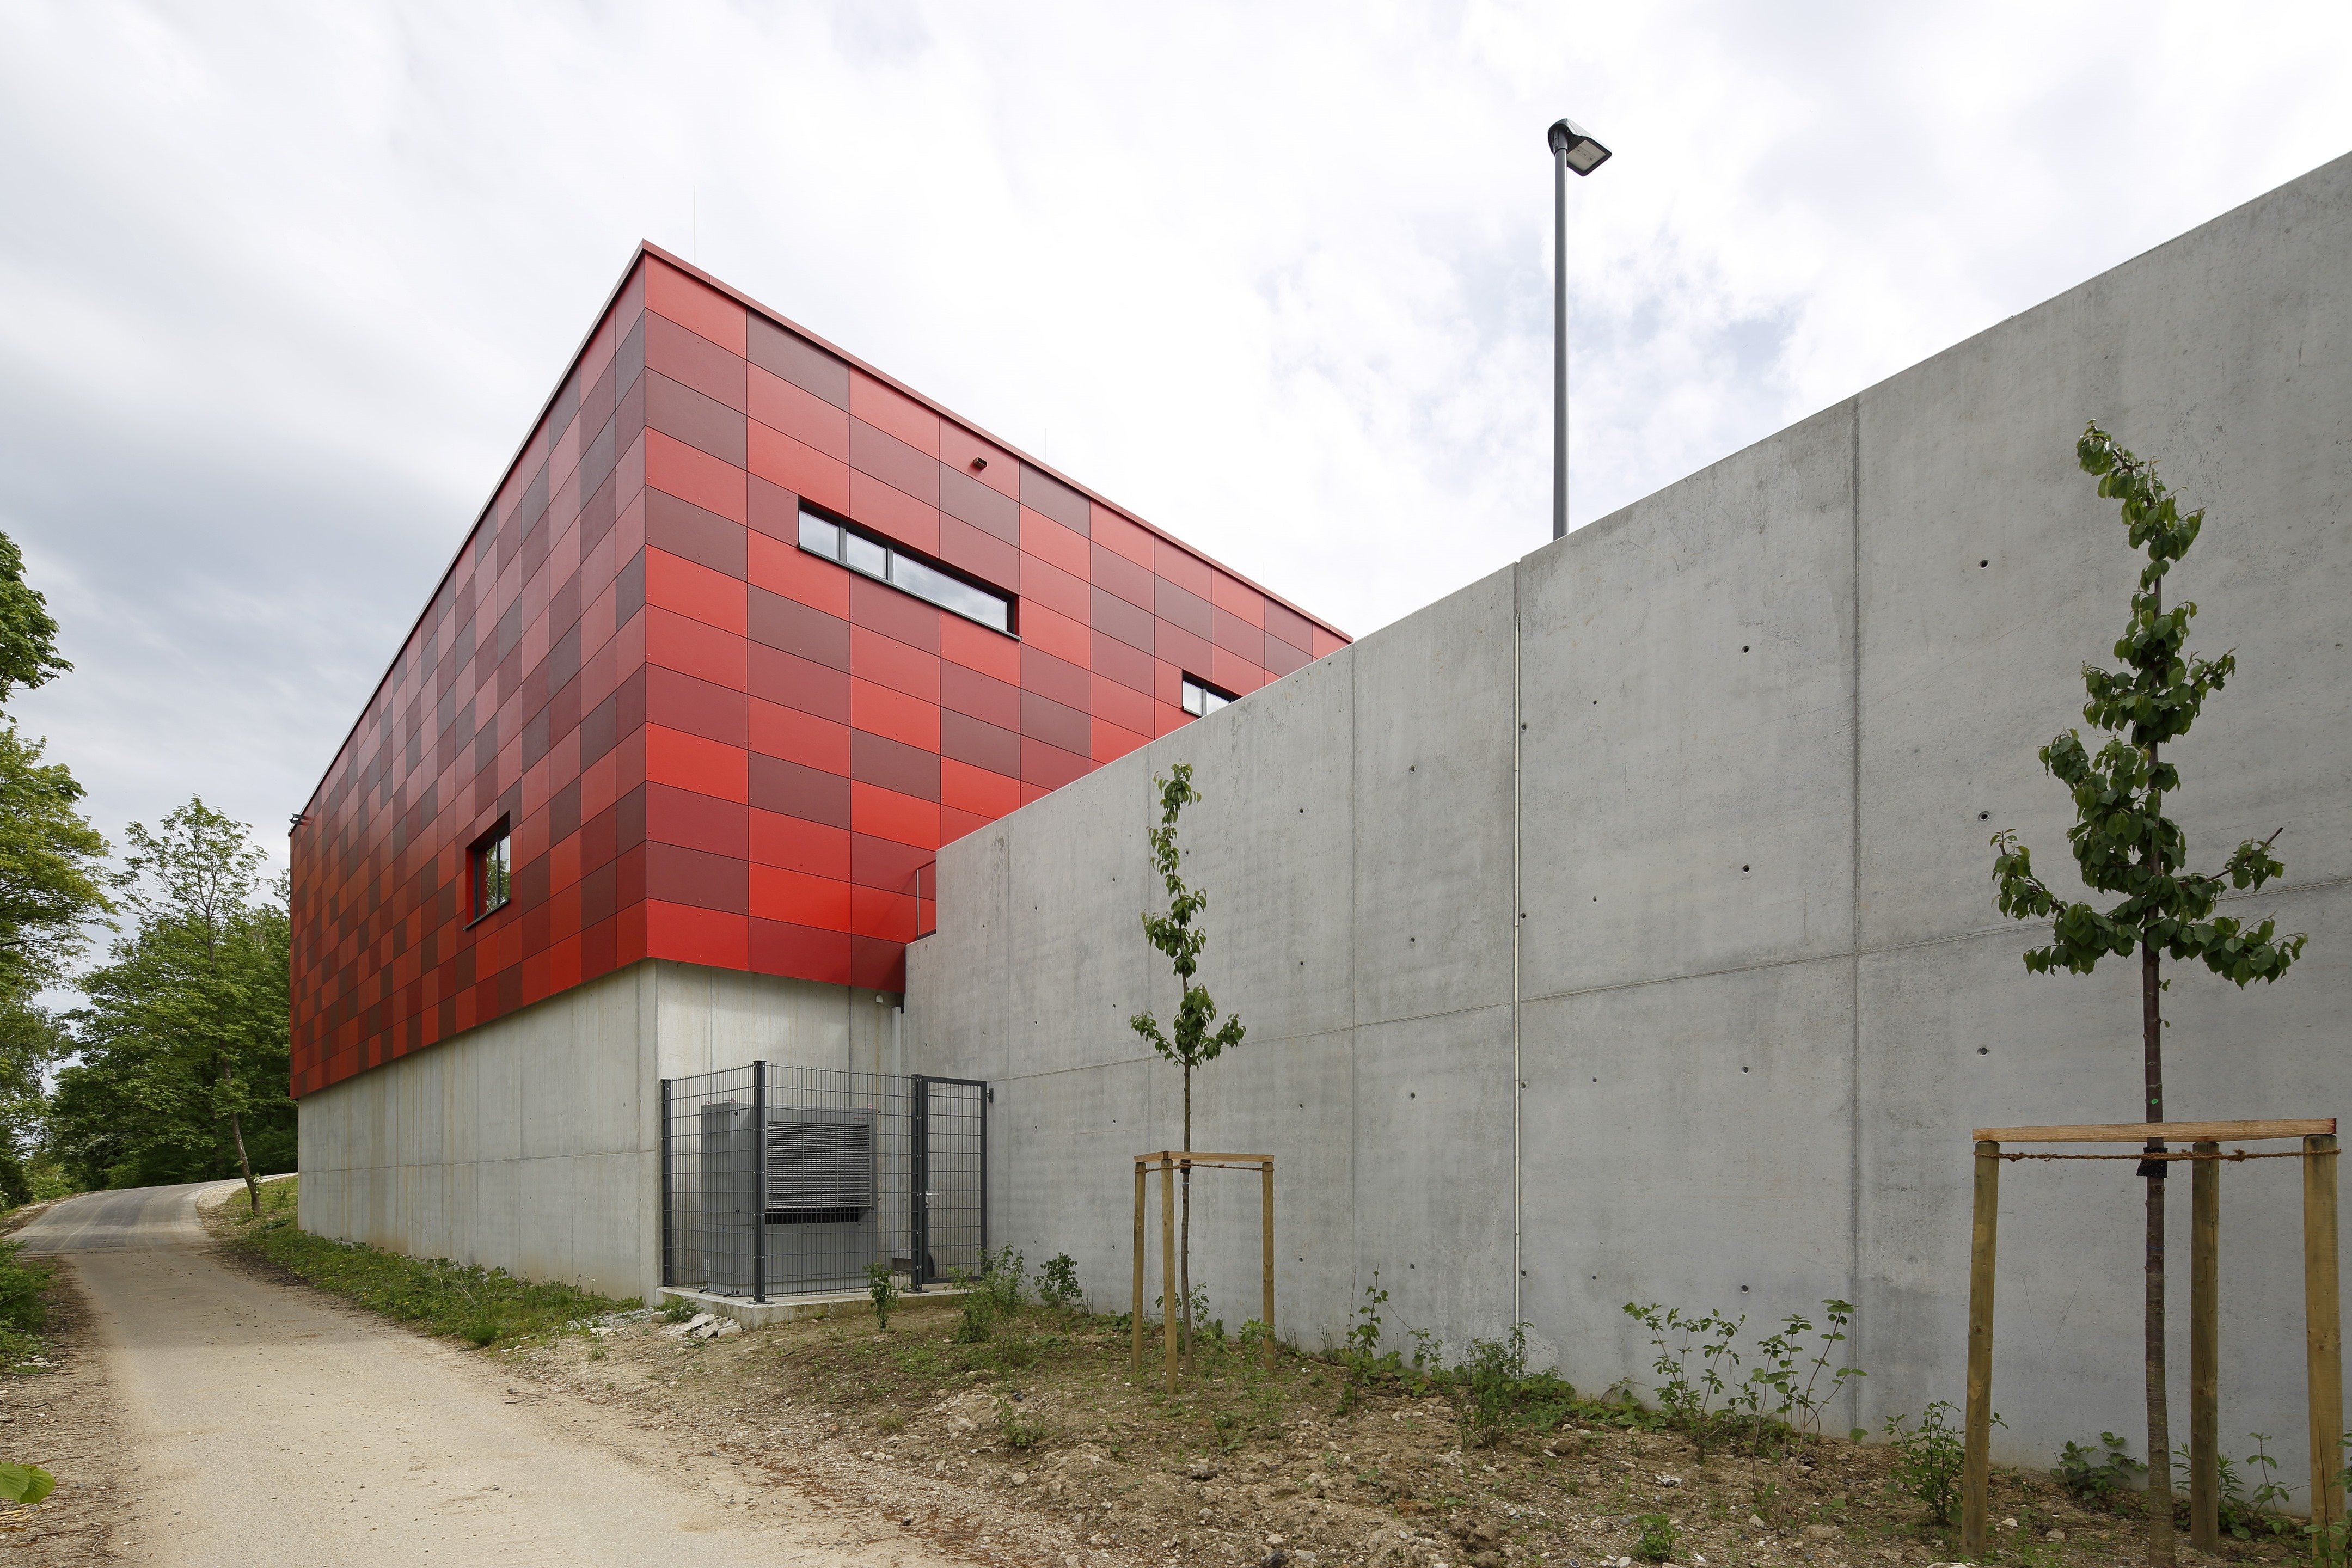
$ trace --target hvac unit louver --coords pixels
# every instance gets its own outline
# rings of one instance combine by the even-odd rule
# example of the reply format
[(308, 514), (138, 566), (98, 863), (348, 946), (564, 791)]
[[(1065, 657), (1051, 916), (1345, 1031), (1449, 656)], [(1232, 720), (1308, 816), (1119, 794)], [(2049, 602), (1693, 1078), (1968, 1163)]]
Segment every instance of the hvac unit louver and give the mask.
[(876, 1205), (876, 1127), (872, 1111), (798, 1109), (771, 1113), (767, 1151), (766, 1217), (770, 1223), (787, 1225), (856, 1224)]

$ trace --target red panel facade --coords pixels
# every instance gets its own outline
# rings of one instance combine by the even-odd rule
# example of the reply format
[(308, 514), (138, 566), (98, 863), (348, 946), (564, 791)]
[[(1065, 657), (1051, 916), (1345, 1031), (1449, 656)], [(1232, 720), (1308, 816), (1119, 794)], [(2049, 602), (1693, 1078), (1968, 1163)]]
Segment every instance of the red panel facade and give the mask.
[[(298, 1097), (648, 956), (895, 991), (919, 921), (918, 875), (944, 844), (1187, 721), (1180, 689), (1186, 673), (1243, 695), (1343, 645), (1347, 638), (649, 246), (639, 256), (293, 830), (293, 1091)], [(802, 500), (1014, 599), (1016, 637), (995, 631), (798, 548)], [(468, 851), (503, 822), (511, 837), (511, 899), (477, 919)]]

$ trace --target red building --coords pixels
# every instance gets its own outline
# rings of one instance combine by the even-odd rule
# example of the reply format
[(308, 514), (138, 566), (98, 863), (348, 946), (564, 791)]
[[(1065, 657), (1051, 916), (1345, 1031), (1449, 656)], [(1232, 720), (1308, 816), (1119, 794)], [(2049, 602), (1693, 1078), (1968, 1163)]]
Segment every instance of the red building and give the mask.
[(1344, 644), (1344, 636), (649, 244), (641, 249), (292, 832), (293, 1093), (305, 1095), (648, 957), (896, 992), (907, 944), (926, 924), (924, 870), (940, 845)]

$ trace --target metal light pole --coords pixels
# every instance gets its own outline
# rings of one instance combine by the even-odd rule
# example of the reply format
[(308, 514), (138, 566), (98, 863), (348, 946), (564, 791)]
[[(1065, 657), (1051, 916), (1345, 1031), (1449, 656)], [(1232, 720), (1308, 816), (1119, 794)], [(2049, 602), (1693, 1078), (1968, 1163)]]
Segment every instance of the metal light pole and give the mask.
[(1559, 540), (1568, 531), (1569, 441), (1568, 349), (1569, 286), (1566, 261), (1567, 216), (1567, 175), (1572, 169), (1580, 177), (1588, 175), (1612, 154), (1590, 133), (1565, 117), (1549, 127), (1548, 139), (1556, 164), (1555, 264), (1555, 361), (1553, 512), (1552, 536)]

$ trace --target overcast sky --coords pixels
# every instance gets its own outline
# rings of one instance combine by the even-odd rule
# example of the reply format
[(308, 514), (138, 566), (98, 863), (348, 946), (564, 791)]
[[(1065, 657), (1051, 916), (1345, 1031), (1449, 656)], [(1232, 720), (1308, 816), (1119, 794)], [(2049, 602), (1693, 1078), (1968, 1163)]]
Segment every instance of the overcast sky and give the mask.
[(1603, 5), (827, 5), (0, 4), (0, 516), (59, 618), (75, 673), (17, 706), (83, 781), (110, 837), (197, 793), (281, 839), (641, 236), (670, 248), (1287, 596), (1361, 634), (1498, 566), (1549, 537), (1550, 119), (1570, 112), (1617, 152), (1572, 194), (1575, 521), (1593, 519), (2352, 148), (2352, 5), (2326, 4)]

